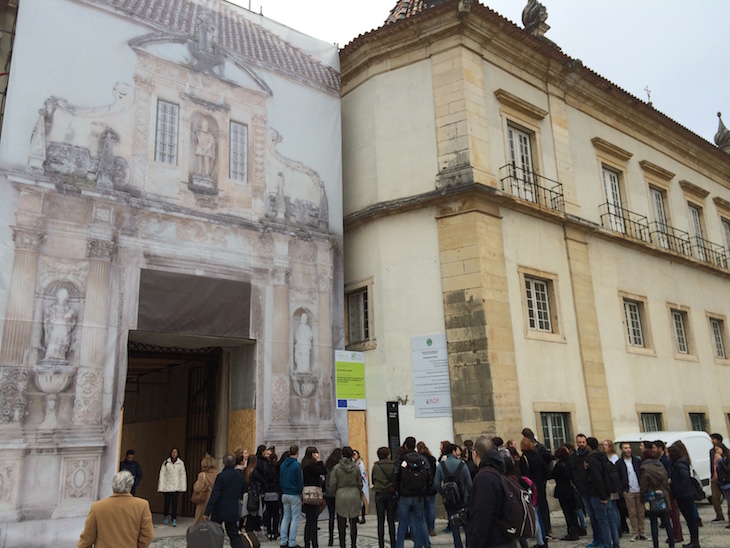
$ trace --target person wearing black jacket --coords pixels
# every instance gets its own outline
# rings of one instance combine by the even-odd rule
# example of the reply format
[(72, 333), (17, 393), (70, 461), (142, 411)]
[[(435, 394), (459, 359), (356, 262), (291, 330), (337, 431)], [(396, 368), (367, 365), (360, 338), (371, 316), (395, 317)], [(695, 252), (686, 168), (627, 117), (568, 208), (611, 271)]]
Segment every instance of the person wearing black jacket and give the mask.
[(610, 547), (613, 543), (610, 525), (610, 514), (609, 493), (606, 486), (605, 477), (608, 460), (605, 454), (598, 451), (598, 440), (593, 437), (587, 437), (586, 442), (588, 449), (584, 462), (585, 479), (583, 496), (585, 504), (590, 516), (594, 545)]
[(230, 540), (231, 548), (244, 548), (244, 544), (238, 530), (239, 508), (238, 504), (246, 491), (246, 483), (242, 474), (235, 469), (235, 455), (228, 454), (223, 458), (224, 470), (218, 474), (214, 483), (209, 501), (205, 509), (204, 520), (211, 520), (223, 524)]
[(645, 508), (640, 496), (641, 460), (637, 457), (632, 455), (632, 449), (630, 444), (626, 442), (620, 444), (621, 458), (617, 461), (616, 466), (619, 477), (620, 493), (625, 501), (631, 527), (632, 540), (645, 540), (644, 532), (645, 514)]
[(577, 541), (580, 537), (580, 528), (577, 516), (577, 511), (579, 507), (578, 499), (581, 495), (576, 492), (572, 482), (572, 466), (570, 460), (570, 453), (567, 447), (561, 446), (555, 451), (555, 455), (558, 461), (553, 470), (553, 477), (555, 481), (555, 488), (554, 495), (558, 500), (564, 515), (568, 531), (566, 536), (560, 539), (566, 541)]
[[(519, 462), (519, 466), (521, 474), (528, 477), (532, 481), (536, 491), (537, 497), (537, 505), (538, 509), (537, 516), (540, 521), (541, 528), (545, 537), (551, 536), (546, 532), (550, 530), (549, 511), (543, 512), (543, 507), (547, 508), (546, 489), (546, 484), (549, 474), (548, 466), (546, 461), (542, 456), (538, 454), (536, 446), (530, 438), (523, 437), (520, 444), (522, 455)], [(548, 515), (547, 521), (545, 515)], [(546, 540), (552, 540), (551, 537)]]
[(505, 462), (496, 449), (490, 439), (485, 436), (480, 436), (474, 443), (474, 461), (478, 465), (479, 471), (474, 479), (468, 505), (468, 520), (465, 527), (466, 531), (466, 548), (517, 548), (517, 542), (508, 538), (497, 523), (503, 511), (504, 501), (505, 496), (499, 475), (505, 475)]
[[(322, 478), (328, 473), (324, 463), (320, 460), (320, 456), (316, 447), (310, 446), (306, 450), (305, 455), (301, 463), (304, 486), (313, 486), (322, 488)], [(317, 519), (319, 514), (320, 506), (311, 504), (303, 504), (306, 521), (304, 534), (305, 548), (318, 548), (317, 523)]]
[[(414, 548), (422, 548), (430, 543), (428, 538), (423, 538), (423, 533), (427, 533), (425, 522), (423, 499), (432, 488), (433, 474), (425, 457), (415, 452), (416, 441), (414, 437), (408, 436), (404, 441), (402, 454), (396, 459), (393, 481), (399, 494), (398, 513), (398, 526), (396, 548), (404, 548), (406, 531), (412, 519), (415, 525), (411, 532), (414, 543)], [(409, 482), (410, 474), (404, 469), (417, 466), (420, 471), (420, 491), (414, 491)], [(424, 526), (419, 526), (422, 522)]]
[(543, 531), (548, 540), (552, 540), (552, 531), (548, 501), (545, 495), (547, 482), (550, 478), (550, 467), (555, 458), (546, 447), (537, 440), (533, 431), (529, 428), (524, 428), (521, 434), (535, 445), (535, 450), (545, 463), (545, 472), (542, 480), (536, 484), (538, 492), (543, 495), (538, 497), (538, 505), (540, 517), (543, 525)]
[(691, 483), (690, 463), (677, 445), (673, 444), (668, 449), (669, 458), (671, 462), (670, 476), (670, 486), (672, 495), (677, 504), (681, 513), (684, 517), (690, 533), (691, 540), (689, 544), (684, 545), (684, 548), (700, 548), (698, 524), (694, 499), (694, 489)]

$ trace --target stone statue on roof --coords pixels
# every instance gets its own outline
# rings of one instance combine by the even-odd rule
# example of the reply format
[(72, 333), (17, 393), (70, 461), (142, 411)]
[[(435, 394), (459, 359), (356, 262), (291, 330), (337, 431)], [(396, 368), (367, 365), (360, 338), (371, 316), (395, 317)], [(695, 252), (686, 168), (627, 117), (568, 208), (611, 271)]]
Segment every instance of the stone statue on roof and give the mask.
[(718, 112), (719, 124), (718, 130), (714, 138), (715, 143), (724, 153), (730, 154), (730, 132), (724, 124), (721, 117), (721, 112)]
[(548, 16), (545, 6), (536, 0), (528, 0), (527, 6), (523, 9), (522, 16), (522, 21), (526, 31), (536, 36), (543, 36), (550, 27), (546, 23)]

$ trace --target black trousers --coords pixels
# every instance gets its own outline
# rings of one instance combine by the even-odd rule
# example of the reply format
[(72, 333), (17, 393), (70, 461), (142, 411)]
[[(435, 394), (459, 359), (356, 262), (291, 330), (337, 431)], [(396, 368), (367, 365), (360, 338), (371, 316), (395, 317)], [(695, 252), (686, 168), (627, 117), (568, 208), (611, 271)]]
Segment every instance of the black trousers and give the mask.
[(547, 535), (552, 532), (550, 517), (550, 512), (546, 495), (546, 482), (537, 485), (538, 493), (538, 507), (544, 528), (543, 535)]
[(178, 498), (179, 492), (164, 492), (164, 513), (165, 518), (168, 514), (171, 507), (171, 518), (176, 520), (177, 514)]
[(678, 507), (686, 522), (690, 533), (691, 543), (699, 543), (699, 537), (698, 524), (694, 499), (691, 497), (683, 497), (679, 499), (675, 499)]
[(394, 493), (375, 493), (375, 497), (377, 521), (378, 544), (379, 548), (384, 548), (385, 520), (387, 516), (390, 544), (390, 548), (395, 548), (396, 544), (396, 535), (395, 522), (397, 506), (397, 499)]
[(305, 515), (305, 525), (304, 536), (305, 548), (318, 548), (317, 524), (317, 520), (319, 513), (319, 505), (307, 504), (303, 504), (303, 511)]
[(264, 501), (264, 522), (268, 535), (279, 535), (279, 508), (280, 502), (277, 500), (273, 501)]
[(227, 521), (223, 524), (230, 540), (231, 548), (246, 548), (239, 532), (238, 525), (235, 521)]
[(659, 535), (658, 520), (661, 520), (666, 532), (668, 543), (670, 548), (674, 548), (675, 544), (674, 535), (669, 512), (668, 511), (658, 515), (647, 512), (646, 514), (650, 521), (651, 535), (652, 536), (653, 548), (659, 548)]
[(559, 502), (565, 518), (569, 537), (577, 539), (579, 538), (579, 524), (577, 516), (577, 511), (578, 509), (575, 497), (571, 497), (559, 498)]
[(325, 496), (324, 498), (326, 502), (329, 516), (328, 530), (329, 534), (328, 546), (332, 546), (333, 542), (334, 528), (336, 519), (335, 502), (335, 498)]
[(351, 547), (356, 548), (357, 528), (358, 518), (347, 518), (337, 515), (339, 542), (340, 548), (345, 548), (347, 522), (349, 521), (351, 536)]

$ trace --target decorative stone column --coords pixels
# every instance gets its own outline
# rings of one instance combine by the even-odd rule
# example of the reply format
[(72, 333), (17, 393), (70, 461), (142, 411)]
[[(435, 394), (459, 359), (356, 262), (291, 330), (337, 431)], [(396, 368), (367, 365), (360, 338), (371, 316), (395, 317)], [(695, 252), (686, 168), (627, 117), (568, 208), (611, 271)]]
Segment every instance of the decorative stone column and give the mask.
[(103, 372), (107, 341), (109, 305), (110, 273), (111, 262), (115, 247), (113, 241), (102, 239), (88, 239), (87, 244), (87, 257), (89, 261), (89, 271), (84, 309), (84, 322), (81, 343), (81, 355), (77, 374), (73, 422), (77, 425), (100, 425), (103, 388)]
[(289, 275), (288, 252), (288, 243), (286, 239), (280, 240), (276, 238), (275, 243), (276, 254), (271, 274), (273, 285), (273, 308), (271, 312), (273, 319), (273, 325), (271, 333), (272, 341), (272, 384), (271, 388), (272, 400), (272, 423), (288, 423), (290, 415), (289, 344), (290, 325), (289, 320), (289, 291), (287, 280)]
[(26, 393), (29, 373), (24, 364), (25, 351), (30, 347), (34, 305), (34, 294), (37, 276), (39, 249), (45, 238), (45, 234), (38, 230), (13, 227), (13, 239), (15, 243), (15, 250), (6, 313), (5, 322), (0, 350), (0, 423), (21, 423), (25, 411)]
[(333, 359), (334, 351), (332, 347), (332, 321), (331, 298), (333, 270), (332, 265), (332, 250), (329, 244), (319, 243), (318, 248), (318, 295), (319, 323), (318, 335), (320, 379), (319, 416), (322, 421), (332, 421), (334, 408), (333, 388)]

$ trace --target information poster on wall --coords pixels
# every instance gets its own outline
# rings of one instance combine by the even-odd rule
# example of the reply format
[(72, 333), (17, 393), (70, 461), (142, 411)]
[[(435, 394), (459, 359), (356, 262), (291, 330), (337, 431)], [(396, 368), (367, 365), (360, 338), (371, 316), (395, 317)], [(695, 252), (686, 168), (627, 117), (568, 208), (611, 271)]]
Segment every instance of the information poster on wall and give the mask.
[(446, 335), (432, 335), (434, 336), (413, 337), (411, 341), (412, 353), (412, 366), (414, 382), (415, 418), (439, 417), (448, 417), (452, 416), (451, 403), (451, 396), (446, 339)]
[(336, 397), (338, 409), (357, 410), (366, 410), (365, 372), (364, 371), (364, 353), (360, 352), (340, 351), (335, 351), (336, 378)]

